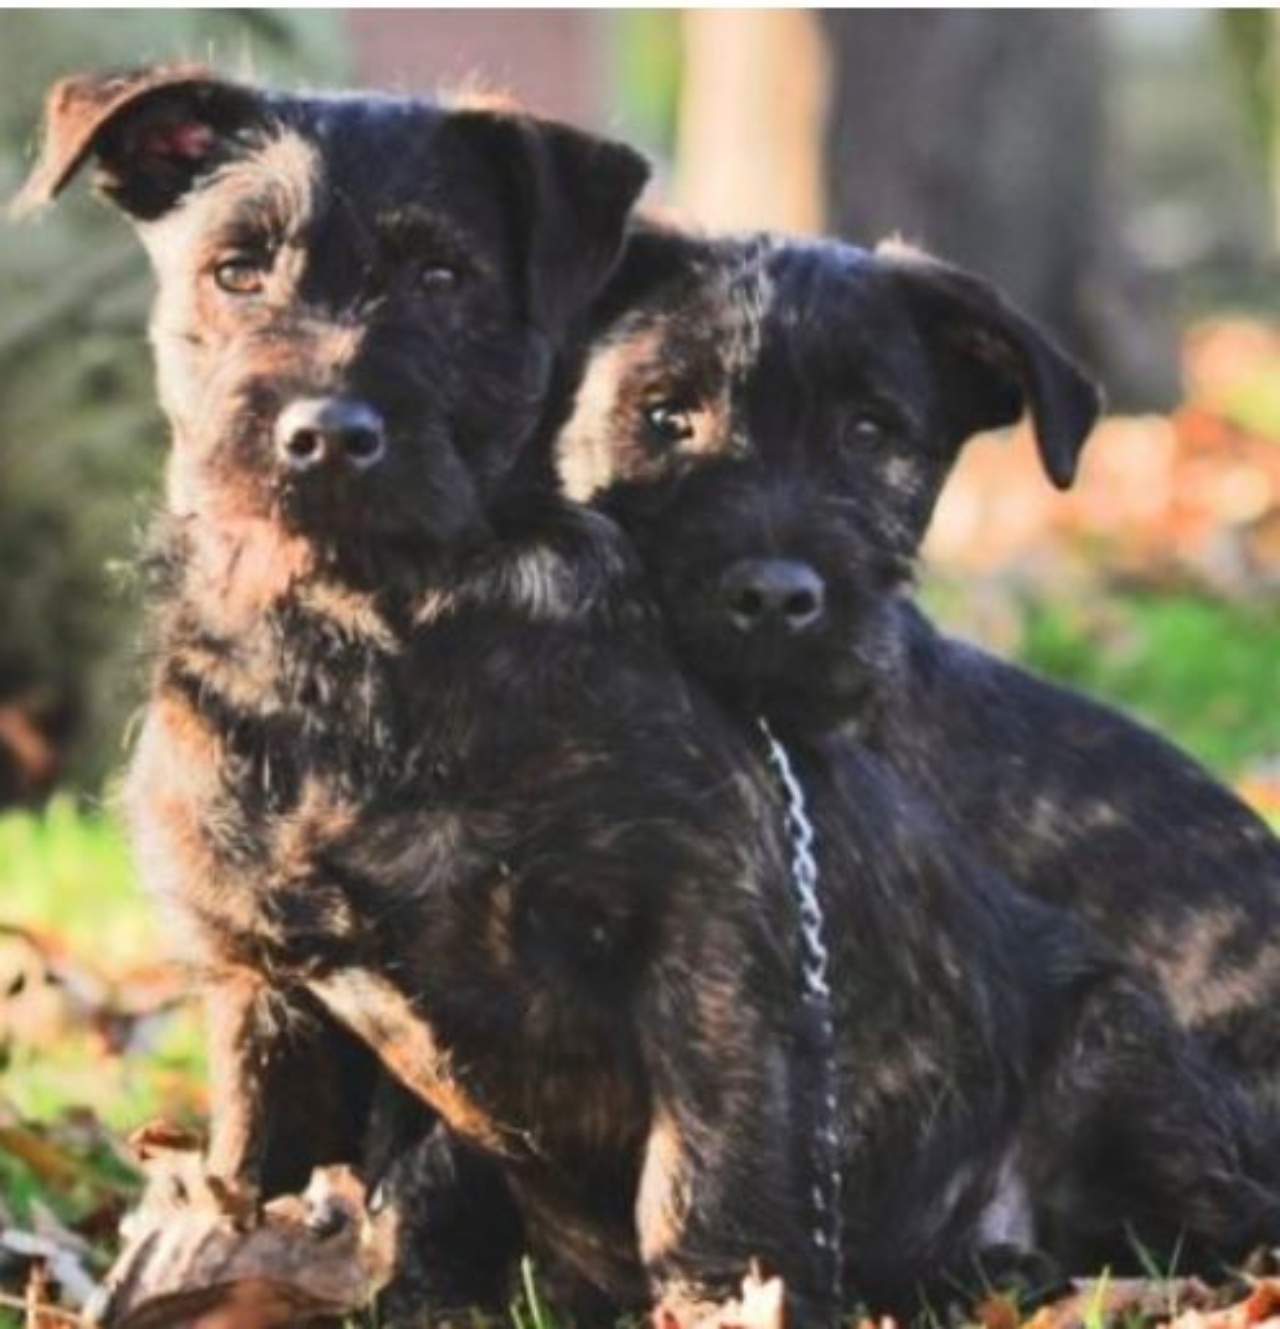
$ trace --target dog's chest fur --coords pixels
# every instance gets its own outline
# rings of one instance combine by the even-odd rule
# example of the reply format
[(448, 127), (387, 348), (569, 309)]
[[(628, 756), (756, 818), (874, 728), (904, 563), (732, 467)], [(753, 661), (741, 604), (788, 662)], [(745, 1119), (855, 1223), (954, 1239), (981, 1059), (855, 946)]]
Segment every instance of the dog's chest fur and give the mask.
[[(538, 541), (508, 549), (450, 582), (450, 592), (376, 598), (304, 581), (232, 637), (218, 634), (181, 586), (161, 610), (157, 682), (131, 773), (129, 796), (144, 875), (183, 928), (188, 955), (214, 969), (240, 965), (296, 985), (350, 966), (385, 976), (416, 1002), (444, 1043), (483, 1048), (485, 1066), (537, 1066), (537, 1074), (475, 1072), (475, 1093), (523, 1128), (569, 1119), (589, 1137), (628, 1134), (641, 1118), (637, 1075), (615, 1074), (630, 1058), (623, 1030), (629, 981), (641, 967), (662, 892), (646, 887), (654, 868), (636, 847), (647, 825), (685, 826), (688, 832), (663, 834), (661, 854), (668, 881), (737, 865), (730, 830), (741, 813), (731, 757), (688, 748), (692, 701), (673, 686), (639, 600), (605, 587), (618, 571), (588, 535), (561, 531), (572, 544), (574, 596), (558, 574), (562, 550)], [(634, 788), (639, 770), (664, 771), (649, 793)], [(708, 820), (691, 822), (686, 809), (701, 799)]]

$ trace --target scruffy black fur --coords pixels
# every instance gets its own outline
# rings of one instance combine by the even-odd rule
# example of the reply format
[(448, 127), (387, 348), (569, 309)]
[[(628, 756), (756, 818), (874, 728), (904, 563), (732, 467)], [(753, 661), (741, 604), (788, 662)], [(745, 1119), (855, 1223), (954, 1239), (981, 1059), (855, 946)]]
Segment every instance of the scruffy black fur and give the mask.
[[(1046, 470), (1065, 486), (1099, 407), (1094, 386), (1037, 331), (979, 280), (901, 248), (873, 255), (839, 245), (756, 238), (713, 241), (656, 228), (639, 233), (597, 310), (586, 372), (557, 447), (568, 490), (618, 517), (640, 549), (683, 659), (745, 715), (767, 713), (801, 752), (813, 746), (860, 770), (871, 760), (942, 814), (953, 835), (1025, 887), (1078, 915), (1169, 997), (1176, 1014), (1253, 1085), (1274, 1080), (1277, 966), (1261, 967), (1273, 942), (1245, 927), (1248, 919), (1276, 921), (1272, 841), (1244, 809), (1157, 738), (1111, 712), (939, 637), (906, 598), (915, 553), (938, 492), (962, 442), (974, 431), (1013, 422), (1028, 403)], [(1134, 1223), (1149, 1245), (1173, 1248), (1175, 1213), (1212, 1242), (1231, 1228), (1220, 1162), (1235, 1093), (1173, 1029), (1155, 993), (1123, 984), (1082, 1005), (1079, 1045), (1095, 1051), (1089, 1072), (1067, 1058), (1049, 1123), (1071, 1165), (1039, 1192), (1041, 1236), (1063, 1259), (1123, 1258), (1116, 1235), (1082, 1231), (1101, 1216), (1146, 1206), (1166, 1224)], [(1216, 1037), (1194, 1008), (1214, 1002), (1234, 1037)], [(1244, 1171), (1261, 1182), (1274, 1170), (1254, 1153)], [(812, 782), (815, 795), (832, 794), (829, 774)], [(1217, 972), (1225, 980), (1206, 993), (1199, 980)], [(1216, 1191), (1216, 1217), (1196, 1204)], [(1214, 927), (1225, 913), (1235, 921), (1227, 936)]]
[[(1098, 407), (1095, 389), (1041, 334), (978, 279), (904, 250), (869, 254), (837, 245), (775, 245), (766, 240), (706, 245), (656, 233), (639, 241), (604, 306), (596, 372), (619, 387), (589, 386), (562, 446), (576, 492), (604, 491), (659, 574), (667, 608), (687, 658), (747, 708), (760, 707), (795, 725), (853, 731), (946, 813), (988, 859), (1025, 888), (1075, 911), (1166, 993), (1179, 1017), (1264, 1099), (1280, 1092), (1280, 844), (1248, 807), (1167, 742), (1118, 712), (941, 634), (910, 599), (912, 565), (939, 491), (966, 437), (1031, 411), (1046, 469), (1057, 484), (1068, 485)], [(797, 632), (735, 623), (721, 583), (725, 571), (744, 558), (804, 564), (822, 584), (823, 610)], [(645, 417), (656, 405), (675, 412), (691, 437), (670, 442)]]

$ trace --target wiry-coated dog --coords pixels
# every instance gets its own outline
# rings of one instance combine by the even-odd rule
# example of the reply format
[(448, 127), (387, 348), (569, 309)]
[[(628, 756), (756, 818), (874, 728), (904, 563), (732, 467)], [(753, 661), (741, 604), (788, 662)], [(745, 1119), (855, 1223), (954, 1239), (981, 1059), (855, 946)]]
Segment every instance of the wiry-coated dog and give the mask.
[[(837, 784), (842, 763), (863, 770), (874, 751), (892, 777), (947, 816), (958, 856), (966, 843), (1020, 883), (1082, 916), (1168, 994), (1182, 1022), (1209, 1036), (1215, 1031), (1195, 1013), (1210, 1007), (1235, 1034), (1209, 1044), (1257, 1080), (1275, 1075), (1273, 1032), (1280, 1013), (1261, 1001), (1279, 982), (1272, 939), (1249, 932), (1248, 919), (1279, 920), (1270, 842), (1246, 811), (1154, 736), (1112, 713), (937, 636), (906, 599), (914, 556), (938, 492), (963, 441), (974, 432), (1012, 422), (1028, 406), (1047, 470), (1065, 485), (1099, 408), (1094, 386), (1023, 318), (978, 280), (910, 252), (755, 239), (711, 241), (657, 229), (640, 232), (598, 309), (578, 401), (557, 445), (569, 492), (615, 515), (638, 545), (682, 658), (745, 715), (767, 714), (798, 746), (815, 796), (848, 804)], [(1124, 1259), (1123, 1218), (1151, 1245), (1173, 1250), (1180, 1226), (1222, 1251), (1245, 1231), (1232, 1226), (1229, 1175), (1245, 1194), (1275, 1172), (1256, 1152), (1237, 1153), (1225, 1121), (1241, 1108), (1151, 992), (1120, 983), (1083, 1003), (1076, 1046), (1090, 1069), (1066, 1056), (1049, 1119), (1058, 1163), (1039, 1173), (1040, 1237), (1067, 1260)], [(917, 994), (936, 981), (928, 972), (913, 976)], [(1011, 890), (978, 875), (986, 893)]]

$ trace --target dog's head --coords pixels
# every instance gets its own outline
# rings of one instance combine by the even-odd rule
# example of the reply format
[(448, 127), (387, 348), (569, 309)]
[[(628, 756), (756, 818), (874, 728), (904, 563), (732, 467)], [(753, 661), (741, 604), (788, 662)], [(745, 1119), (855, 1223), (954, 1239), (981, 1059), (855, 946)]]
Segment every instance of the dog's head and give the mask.
[(607, 504), (632, 534), (655, 578), (673, 630), (691, 665), (744, 705), (819, 717), (824, 703), (839, 710), (858, 698), (866, 680), (858, 640), (876, 610), (906, 582), (939, 492), (965, 440), (975, 432), (1009, 424), (1029, 411), (1045, 470), (1058, 486), (1068, 486), (1100, 405), (1096, 388), (1045, 335), (979, 279), (901, 247), (871, 253), (832, 243), (785, 242), (766, 237), (709, 241), (655, 229), (638, 234), (599, 307), (596, 334), (574, 410), (559, 439), (559, 462), (570, 494)]
[(374, 95), (288, 96), (238, 85), (197, 66), (67, 78), (48, 94), (43, 151), (16, 205), (20, 212), (50, 200), (90, 161), (101, 191), (134, 221), (160, 283), (151, 326), (161, 398), (175, 432), (168, 495), (175, 514), (279, 529), (333, 551), (376, 541), (446, 547), (477, 537), (490, 505), (548, 402), (556, 350), (617, 259), (628, 214), (648, 172), (641, 158), (623, 146), (522, 115)]

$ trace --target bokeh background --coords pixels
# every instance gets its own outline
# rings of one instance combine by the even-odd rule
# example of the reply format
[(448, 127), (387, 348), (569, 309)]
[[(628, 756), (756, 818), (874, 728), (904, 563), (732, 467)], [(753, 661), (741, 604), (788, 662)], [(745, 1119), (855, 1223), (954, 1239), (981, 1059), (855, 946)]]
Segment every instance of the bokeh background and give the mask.
[[(66, 71), (183, 56), (292, 86), (373, 85), (428, 93), (443, 85), (508, 91), (534, 109), (634, 139), (658, 164), (653, 200), (702, 225), (832, 232), (866, 245), (894, 232), (993, 277), (1100, 374), (1112, 411), (1090, 445), (1077, 490), (1060, 496), (1039, 475), (1029, 440), (1017, 433), (972, 444), (945, 498), (930, 539), (925, 595), (948, 623), (1010, 655), (1111, 698), (1164, 729), (1272, 814), (1280, 810), (1280, 10), (1211, 12), (422, 11), (362, 11), (6, 11), (0, 17), (0, 196), (13, 193), (31, 156), (43, 89)], [(123, 1193), (115, 1130), (153, 1111), (200, 1114), (199, 1055), (146, 911), (136, 900), (109, 798), (143, 682), (131, 561), (154, 495), (166, 439), (152, 397), (143, 333), (149, 278), (126, 226), (80, 189), (38, 222), (0, 229), (0, 1065), (0, 1220), (36, 1225), (40, 1212), (89, 1232)]]

